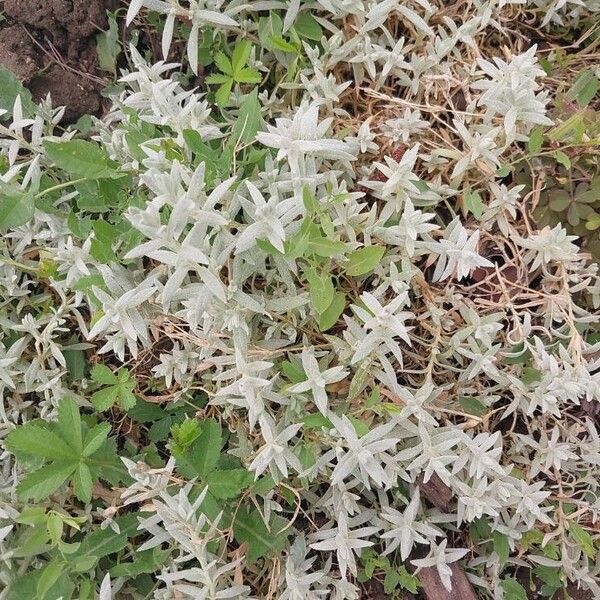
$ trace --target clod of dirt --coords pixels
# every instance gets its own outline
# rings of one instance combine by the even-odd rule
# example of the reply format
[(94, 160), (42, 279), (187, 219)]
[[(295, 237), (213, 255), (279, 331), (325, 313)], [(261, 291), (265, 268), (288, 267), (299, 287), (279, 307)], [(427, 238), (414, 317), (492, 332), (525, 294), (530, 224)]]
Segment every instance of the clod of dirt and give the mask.
[(98, 114), (101, 108), (101, 90), (103, 86), (97, 75), (96, 34), (107, 26), (106, 10), (113, 0), (0, 0), (6, 21), (0, 26), (0, 63), (15, 74), (22, 82), (30, 88), (36, 100), (41, 100), (50, 92), (54, 106), (67, 106), (63, 122), (73, 122), (85, 114)]
[[(91, 36), (107, 25), (106, 14), (106, 5), (104, 1), (82, 0), (4, 0), (4, 14), (17, 23), (44, 30), (52, 34), (60, 36), (62, 35), (73, 40)], [(59, 39), (53, 41), (58, 44)]]
[(22, 28), (16, 25), (0, 29), (0, 63), (17, 76), (23, 83), (28, 83), (36, 73), (40, 70), (41, 64), (35, 48), (30, 39), (24, 38)]
[(101, 97), (96, 86), (79, 75), (65, 70), (55, 63), (43, 74), (33, 79), (30, 84), (29, 88), (35, 100), (40, 101), (50, 92), (53, 106), (66, 106), (63, 122), (72, 123), (84, 114), (97, 114), (101, 107)]

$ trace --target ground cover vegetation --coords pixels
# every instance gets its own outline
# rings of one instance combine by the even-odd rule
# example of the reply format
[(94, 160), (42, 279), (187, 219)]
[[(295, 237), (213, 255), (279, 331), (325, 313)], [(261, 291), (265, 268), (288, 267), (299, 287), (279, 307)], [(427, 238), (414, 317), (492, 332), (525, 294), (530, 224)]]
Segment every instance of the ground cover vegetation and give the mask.
[(110, 12), (96, 43), (97, 60), (105, 75), (105, 111), (73, 121), (48, 96), (37, 103), (15, 75), (0, 67), (0, 459), (0, 599), (249, 599), (291, 600), (381, 598), (588, 599), (600, 597), (600, 403), (599, 272), (600, 243), (599, 92), (600, 1), (592, 0), (315, 0), (189, 0), (132, 0)]

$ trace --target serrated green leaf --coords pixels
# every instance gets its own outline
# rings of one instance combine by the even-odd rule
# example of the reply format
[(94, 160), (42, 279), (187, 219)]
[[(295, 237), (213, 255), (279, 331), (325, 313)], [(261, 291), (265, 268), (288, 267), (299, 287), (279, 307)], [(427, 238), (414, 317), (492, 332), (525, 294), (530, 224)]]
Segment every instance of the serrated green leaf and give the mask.
[(41, 425), (35, 422), (32, 422), (18, 427), (9, 433), (5, 441), (5, 447), (19, 458), (23, 455), (28, 455), (38, 457), (47, 460), (69, 460), (77, 457), (76, 451), (70, 446), (59, 436), (48, 428)]
[(82, 445), (81, 420), (79, 409), (76, 403), (70, 398), (66, 397), (59, 402), (58, 411), (58, 417), (57, 426), (62, 436), (72, 447), (78, 453), (82, 450)]
[(233, 74), (236, 75), (246, 64), (250, 56), (252, 46), (249, 41), (244, 39), (236, 42), (234, 49), (232, 53), (231, 63), (233, 70)]
[(216, 470), (210, 473), (206, 478), (206, 482), (210, 492), (216, 499), (228, 499), (236, 497), (246, 488), (252, 484), (254, 480), (253, 474), (242, 468), (236, 469)]
[(215, 103), (219, 106), (224, 107), (228, 104), (232, 88), (233, 80), (229, 79), (222, 84), (218, 89), (215, 94)]
[(17, 491), (20, 497), (24, 500), (31, 499), (35, 501), (39, 501), (45, 499), (65, 483), (77, 467), (76, 462), (70, 463), (54, 463), (40, 468), (25, 476), (17, 487)]
[(259, 71), (255, 69), (251, 68), (245, 68), (237, 72), (235, 76), (235, 81), (239, 83), (246, 83), (250, 84), (252, 83), (257, 84), (262, 81), (262, 77)]
[(91, 533), (84, 537), (79, 548), (70, 558), (74, 561), (94, 557), (97, 561), (101, 558), (120, 551), (126, 547), (129, 536), (135, 534), (138, 524), (138, 520), (136, 515), (128, 515), (115, 519), (118, 525), (121, 533), (117, 534), (109, 528), (103, 530), (99, 529)]
[(351, 276), (358, 276), (366, 274), (372, 271), (382, 259), (385, 253), (385, 247), (379, 246), (365, 246), (367, 247), (360, 248), (350, 253), (348, 256), (349, 261), (345, 268), (345, 272)]
[(80, 463), (77, 469), (73, 475), (73, 483), (75, 495), (81, 502), (88, 503), (91, 501), (92, 494), (93, 480), (89, 467), (84, 463)]
[(113, 385), (94, 392), (89, 400), (100, 413), (107, 410), (117, 403), (120, 387), (117, 385)]
[(501, 587), (504, 593), (503, 600), (528, 600), (527, 593), (525, 589), (518, 583), (516, 579), (508, 577), (501, 581)]
[(236, 540), (240, 543), (247, 542), (248, 548), (246, 557), (251, 563), (268, 554), (275, 555), (281, 551), (286, 547), (289, 531), (282, 531), (287, 524), (285, 520), (278, 516), (273, 516), (271, 520), (269, 529), (265, 526), (261, 514), (256, 510), (249, 511), (247, 508), (243, 507), (237, 513), (233, 526), (234, 535)]
[(94, 382), (106, 385), (116, 384), (118, 380), (116, 375), (112, 371), (112, 370), (105, 365), (101, 364), (97, 364), (92, 367), (91, 374), (91, 378)]
[(216, 467), (220, 456), (220, 452), (222, 444), (222, 432), (220, 424), (214, 420), (211, 419), (201, 422), (201, 432), (190, 447), (184, 452), (179, 453), (174, 450), (174, 454), (181, 466), (187, 466), (188, 470), (193, 469), (194, 475), (206, 478)]

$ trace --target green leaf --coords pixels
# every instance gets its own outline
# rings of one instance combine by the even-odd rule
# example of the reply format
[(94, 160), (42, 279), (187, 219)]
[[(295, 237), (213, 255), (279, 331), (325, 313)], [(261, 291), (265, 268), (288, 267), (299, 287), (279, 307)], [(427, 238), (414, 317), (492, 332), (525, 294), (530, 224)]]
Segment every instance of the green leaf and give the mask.
[(182, 423), (176, 424), (171, 428), (171, 433), (173, 440), (174, 448), (179, 452), (185, 452), (200, 435), (201, 433), (201, 427), (200, 422), (196, 419), (186, 418)]
[(5, 441), (5, 447), (19, 458), (24, 454), (41, 458), (48, 460), (69, 460), (77, 457), (76, 451), (54, 432), (36, 422), (32, 422), (18, 427), (9, 433)]
[(298, 48), (286, 40), (282, 36), (276, 35), (271, 35), (270, 38), (270, 43), (274, 49), (279, 50), (286, 53), (297, 54), (298, 52)]
[(220, 86), (215, 94), (215, 101), (218, 106), (224, 107), (228, 104), (230, 95), (233, 83), (233, 80), (229, 79)]
[(174, 449), (174, 454), (181, 465), (193, 469), (195, 475), (205, 478), (216, 468), (219, 459), (222, 442), (222, 432), (220, 424), (215, 420), (210, 419), (201, 422), (201, 432), (190, 447), (184, 452), (179, 453)]
[(521, 377), (522, 381), (527, 385), (530, 385), (536, 383), (541, 380), (542, 376), (541, 371), (532, 367), (523, 367)]
[(309, 429), (320, 429), (323, 427), (330, 429), (333, 426), (330, 420), (326, 418), (323, 414), (319, 413), (314, 413), (308, 415), (302, 419), (304, 426)]
[(332, 302), (323, 313), (319, 315), (319, 327), (320, 331), (324, 332), (333, 327), (346, 307), (346, 295), (342, 292), (336, 292)]
[(480, 417), (484, 415), (488, 410), (486, 406), (481, 402), (477, 398), (468, 396), (459, 396), (458, 401), (464, 411), (472, 415)]
[(64, 356), (70, 381), (80, 381), (85, 375), (86, 365), (87, 365), (85, 352), (81, 349), (73, 348), (63, 349), (63, 356)]
[(556, 150), (553, 154), (554, 157), (557, 162), (563, 166), (568, 170), (572, 169), (571, 168), (571, 161), (569, 157), (562, 151), (560, 150)]
[(240, 106), (237, 119), (232, 129), (231, 135), (228, 144), (233, 147), (240, 145), (245, 145), (254, 141), (256, 135), (262, 125), (261, 108), (258, 98), (258, 90), (255, 89), (245, 97)]
[(31, 194), (25, 193), (15, 189), (0, 180), (0, 231), (4, 231), (18, 227), (28, 222), (33, 216), (35, 208), (34, 198)]
[(303, 220), (299, 230), (288, 240), (284, 243), (285, 249), (285, 255), (291, 259), (295, 259), (305, 255), (308, 249), (311, 236), (311, 231), (312, 221), (308, 218)]
[(110, 386), (97, 391), (91, 396), (90, 401), (99, 412), (102, 412), (107, 410), (118, 402), (120, 386), (114, 385), (115, 386)]
[(503, 600), (528, 600), (527, 593), (525, 589), (514, 579), (509, 577), (502, 580), (500, 585), (504, 593), (504, 597)]
[(96, 35), (96, 48), (98, 57), (98, 61), (100, 68), (111, 73), (116, 74), (116, 70), (117, 58), (120, 52), (119, 35), (117, 23), (114, 15), (109, 13), (108, 18), (109, 29)]
[(136, 380), (127, 369), (121, 369), (115, 374), (111, 372), (108, 368), (102, 365), (96, 365), (92, 371), (92, 380), (109, 383), (110, 385), (95, 392), (90, 399), (92, 403), (98, 411), (102, 412), (111, 408), (114, 404), (118, 403), (123, 410), (128, 410), (136, 404), (137, 399), (132, 392), (136, 385)]
[(96, 562), (101, 558), (120, 551), (124, 549), (127, 545), (128, 536), (135, 534), (138, 524), (137, 516), (132, 514), (116, 519), (121, 532), (117, 534), (109, 528), (103, 530), (99, 529), (87, 535), (82, 541), (77, 551), (71, 557), (71, 561), (80, 560), (95, 556)]
[(577, 544), (588, 558), (593, 559), (597, 558), (597, 553), (592, 536), (578, 524), (574, 521), (570, 521), (568, 528), (570, 536)]
[(319, 204), (315, 196), (312, 192), (308, 186), (304, 186), (303, 191), (303, 203), (308, 213), (313, 214), (319, 212)]
[(54, 463), (50, 465), (42, 467), (27, 475), (17, 486), (17, 491), (20, 497), (24, 500), (31, 499), (35, 501), (39, 501), (45, 499), (59, 488), (71, 475), (78, 466), (74, 461), (70, 463)]
[(497, 531), (494, 531), (492, 536), (493, 548), (500, 560), (500, 566), (504, 565), (507, 561), (510, 555), (510, 550), (508, 538), (505, 534)]
[(36, 107), (32, 99), (31, 93), (26, 89), (12, 72), (0, 64), (0, 108), (9, 112), (0, 118), (0, 120), (12, 117), (13, 108), (17, 95), (21, 96), (22, 111), (24, 117), (29, 117), (33, 115)]
[(237, 469), (217, 470), (211, 472), (206, 478), (206, 482), (208, 485), (209, 491), (215, 498), (222, 499), (228, 499), (236, 497), (246, 488), (252, 484), (254, 479), (253, 474), (242, 468)]
[(63, 529), (64, 522), (60, 515), (52, 511), (47, 518), (47, 527), (48, 535), (50, 539), (54, 544), (58, 544), (62, 537)]
[(262, 81), (262, 76), (258, 70), (250, 68), (246, 68), (240, 70), (235, 76), (235, 81), (239, 83), (252, 83), (257, 84)]
[(379, 246), (369, 246), (360, 248), (352, 252), (348, 255), (349, 262), (345, 269), (346, 273), (351, 276), (359, 276), (371, 272), (384, 256), (385, 252), (385, 247)]
[(528, 142), (528, 150), (530, 154), (535, 155), (539, 153), (542, 148), (544, 139), (544, 128), (541, 126), (537, 126), (531, 131), (530, 136)]
[(73, 479), (74, 490), (76, 495), (79, 500), (85, 503), (90, 503), (92, 496), (92, 492), (93, 482), (92, 475), (88, 466), (84, 463), (80, 463), (74, 474)]
[(144, 573), (151, 573), (159, 569), (166, 562), (171, 550), (162, 550), (159, 548), (152, 549), (139, 552), (137, 550), (133, 556), (133, 561), (117, 564), (110, 569), (110, 574), (112, 578), (121, 577), (132, 577)]
[(481, 196), (478, 192), (474, 192), (469, 190), (464, 195), (464, 205), (466, 210), (472, 214), (475, 218), (479, 220), (483, 214), (485, 207)]
[(58, 411), (58, 420), (57, 424), (62, 436), (73, 448), (78, 453), (82, 450), (82, 445), (81, 421), (79, 409), (76, 403), (70, 398), (66, 397), (59, 402)]
[(214, 73), (216, 74), (211, 74), (206, 77), (205, 81), (209, 84), (223, 84), (228, 83), (231, 87), (233, 81), (231, 76), (226, 74), (218, 73)]
[(237, 76), (246, 64), (250, 56), (252, 45), (248, 40), (241, 40), (236, 43), (232, 55), (231, 62), (234, 77), (238, 82)]
[(92, 179), (120, 177), (120, 175), (116, 170), (116, 163), (110, 160), (102, 147), (98, 144), (90, 141), (80, 140), (72, 140), (57, 142), (45, 140), (44, 145), (48, 157), (59, 168), (76, 177)]
[(288, 524), (285, 520), (278, 516), (272, 517), (269, 530), (265, 525), (261, 515), (257, 510), (250, 511), (244, 507), (238, 511), (233, 525), (233, 529), (235, 538), (239, 543), (248, 543), (247, 560), (252, 563), (267, 554), (275, 555), (282, 551), (287, 545), (287, 538), (289, 531), (281, 531)]
[(92, 367), (91, 373), (91, 377), (94, 382), (106, 385), (109, 385), (117, 383), (118, 379), (111, 369), (106, 366), (102, 364), (97, 364)]
[(600, 88), (600, 82), (593, 69), (589, 68), (581, 72), (565, 96), (570, 100), (576, 100), (579, 106), (583, 108), (589, 104), (594, 98)]
[(222, 52), (216, 52), (214, 58), (215, 63), (220, 70), (225, 74), (229, 76), (230, 79), (233, 74), (232, 64), (227, 56)]
[(70, 580), (67, 574), (63, 573), (43, 597), (37, 597), (37, 586), (42, 574), (42, 570), (38, 569), (28, 569), (26, 573), (21, 577), (14, 581), (8, 590), (5, 600), (56, 600), (61, 597), (64, 600), (71, 600), (74, 589), (74, 585)]
[(294, 28), (299, 35), (304, 38), (319, 42), (323, 35), (322, 28), (312, 15), (308, 12), (302, 12), (297, 17), (294, 24)]
[(313, 268), (308, 268), (305, 273), (309, 286), (309, 293), (312, 304), (319, 315), (325, 312), (332, 302), (333, 302), (335, 291), (331, 276), (327, 273), (319, 273)]
[(41, 572), (41, 574), (37, 582), (36, 591), (36, 598), (41, 599), (45, 598), (50, 589), (54, 586), (65, 569), (65, 565), (61, 560), (55, 559), (52, 562), (48, 563)]
[(82, 456), (90, 456), (99, 449), (106, 440), (110, 431), (110, 423), (101, 423), (93, 427), (85, 434), (85, 438), (83, 440), (83, 451)]
[(398, 581), (400, 588), (408, 591), (413, 594), (417, 594), (417, 592), (419, 585), (419, 580), (417, 576), (410, 574), (404, 565), (401, 565), (398, 570)]
[(309, 250), (319, 256), (327, 258), (343, 254), (347, 247), (345, 243), (337, 240), (330, 240), (325, 237), (318, 235), (320, 236), (311, 236), (309, 243)]

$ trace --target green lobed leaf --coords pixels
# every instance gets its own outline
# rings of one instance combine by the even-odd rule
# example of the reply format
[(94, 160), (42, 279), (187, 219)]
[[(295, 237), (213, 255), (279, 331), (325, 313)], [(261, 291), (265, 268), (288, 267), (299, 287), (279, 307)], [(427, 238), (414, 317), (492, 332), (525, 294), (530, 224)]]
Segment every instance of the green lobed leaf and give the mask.
[(216, 499), (228, 499), (236, 497), (246, 488), (252, 484), (254, 480), (253, 474), (242, 468), (217, 470), (211, 472), (206, 478), (206, 482), (210, 492)]
[(233, 526), (234, 536), (239, 543), (248, 543), (247, 559), (251, 563), (268, 554), (274, 555), (286, 548), (289, 531), (282, 531), (287, 524), (285, 520), (278, 516), (272, 516), (269, 529), (265, 526), (261, 514), (256, 510), (249, 511), (246, 507), (242, 507), (237, 514)]

